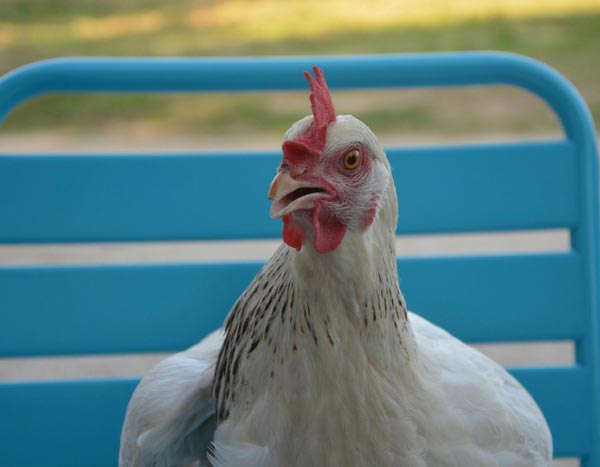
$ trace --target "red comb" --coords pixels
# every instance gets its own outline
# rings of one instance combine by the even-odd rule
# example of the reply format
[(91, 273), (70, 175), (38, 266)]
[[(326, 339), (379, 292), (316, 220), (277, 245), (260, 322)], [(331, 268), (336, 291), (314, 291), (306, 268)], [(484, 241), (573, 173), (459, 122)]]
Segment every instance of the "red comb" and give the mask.
[(313, 70), (315, 75), (315, 79), (307, 72), (304, 73), (311, 89), (310, 101), (314, 119), (308, 130), (301, 136), (283, 143), (283, 148), (284, 157), (290, 159), (296, 159), (308, 156), (317, 156), (321, 154), (326, 142), (327, 129), (330, 124), (336, 121), (336, 114), (328, 87), (322, 70), (314, 65)]
[(304, 73), (309, 83), (311, 90), (310, 100), (315, 123), (318, 130), (322, 129), (325, 131), (329, 124), (336, 121), (336, 114), (332, 100), (323, 71), (315, 65), (313, 68), (315, 74), (316, 80), (307, 72)]

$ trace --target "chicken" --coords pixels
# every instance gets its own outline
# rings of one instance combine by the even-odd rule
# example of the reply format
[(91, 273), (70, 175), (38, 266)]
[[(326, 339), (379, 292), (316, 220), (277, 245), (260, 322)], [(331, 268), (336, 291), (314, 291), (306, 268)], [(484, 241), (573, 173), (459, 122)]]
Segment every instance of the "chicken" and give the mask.
[(282, 161), (269, 190), (272, 218), (283, 218), (283, 243), (234, 305), (223, 328), (194, 347), (159, 364), (141, 382), (130, 401), (121, 439), (120, 467), (168, 467), (191, 462), (217, 467), (398, 466), (546, 466), (551, 464), (552, 444), (550, 433), (541, 411), (521, 385), (500, 366), (419, 316), (408, 312), (398, 283), (394, 245), (398, 206), (391, 170), (382, 146), (367, 125), (349, 115), (337, 116), (322, 71), (315, 67), (315, 78), (306, 73), (311, 89), (312, 114), (293, 124), (284, 137)]

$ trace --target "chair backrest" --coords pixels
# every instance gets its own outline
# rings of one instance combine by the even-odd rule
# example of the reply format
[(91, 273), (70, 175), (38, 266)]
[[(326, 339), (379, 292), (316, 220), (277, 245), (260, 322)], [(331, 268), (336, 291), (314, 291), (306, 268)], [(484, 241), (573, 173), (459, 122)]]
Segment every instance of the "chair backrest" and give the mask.
[[(187, 92), (305, 90), (303, 72), (316, 64), (324, 69), (332, 89), (426, 86), (514, 85), (528, 90), (546, 102), (559, 118), (566, 136), (560, 140), (389, 149), (388, 153), (396, 178), (402, 211), (398, 234), (568, 228), (572, 247), (566, 252), (400, 259), (398, 263), (404, 292), (412, 308), (466, 341), (487, 342), (563, 340), (576, 342), (576, 365), (512, 370), (541, 405), (553, 432), (556, 456), (582, 457), (585, 466), (600, 466), (598, 298), (598, 194), (595, 132), (588, 109), (572, 85), (548, 67), (523, 57), (498, 52), (348, 57), (194, 59), (63, 59), (40, 62), (16, 70), (0, 79), (0, 119), (21, 102), (41, 94), (63, 92)], [(265, 191), (280, 157), (277, 153), (242, 152), (222, 154), (0, 155), (0, 244), (271, 238), (280, 236), (280, 223), (269, 220)], [(219, 325), (236, 298), (260, 267), (259, 262), (226, 263), (0, 267), (0, 357), (98, 354), (169, 351), (185, 348)], [(115, 466), (125, 406), (137, 380), (127, 379), (50, 382), (15, 382), (0, 384), (0, 460), (3, 466)], [(220, 190), (223, 175), (237, 191)], [(197, 202), (210, 195), (211, 203)]]

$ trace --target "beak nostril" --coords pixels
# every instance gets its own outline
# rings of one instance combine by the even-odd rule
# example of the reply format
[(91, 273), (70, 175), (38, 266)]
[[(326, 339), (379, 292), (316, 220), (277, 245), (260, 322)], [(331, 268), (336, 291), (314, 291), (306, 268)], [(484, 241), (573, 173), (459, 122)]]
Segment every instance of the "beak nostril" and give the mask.
[(301, 176), (307, 172), (308, 170), (307, 166), (302, 165), (300, 166), (295, 166), (290, 169), (290, 173), (292, 177), (297, 177)]

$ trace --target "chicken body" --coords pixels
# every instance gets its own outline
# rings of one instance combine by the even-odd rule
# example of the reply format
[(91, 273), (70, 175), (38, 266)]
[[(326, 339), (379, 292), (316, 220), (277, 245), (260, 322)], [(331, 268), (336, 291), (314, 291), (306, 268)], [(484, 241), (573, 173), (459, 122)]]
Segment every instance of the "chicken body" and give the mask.
[[(228, 351), (233, 365), (239, 357), (237, 375), (231, 380), (221, 382), (232, 388), (227, 398), (218, 404), (222, 421), (215, 435), (215, 466), (441, 466), (550, 466), (551, 439), (542, 414), (523, 388), (501, 367), (417, 315), (406, 313), (399, 290), (386, 288), (386, 277), (392, 281), (392, 273), (373, 282), (371, 291), (360, 290), (347, 275), (324, 278), (309, 258), (292, 260), (294, 275), (303, 270), (305, 279), (295, 280), (282, 301), (266, 311), (263, 319), (257, 319), (263, 308), (252, 297), (252, 291), (270, 283), (269, 276), (276, 272), (278, 264), (287, 264), (294, 252), (283, 246), (242, 299), (238, 318), (230, 321), (231, 330), (249, 319), (249, 331)], [(364, 263), (345, 264), (362, 275)], [(354, 253), (359, 246), (350, 239), (345, 243)], [(332, 265), (337, 269), (345, 260), (343, 253)], [(253, 350), (252, 334), (262, 337)], [(400, 306), (386, 309), (386, 301)], [(304, 285), (311, 290), (306, 294), (302, 293)], [(395, 270), (392, 262), (388, 262), (388, 269)], [(241, 464), (242, 458), (253, 462)]]
[[(192, 360), (182, 371), (181, 360), (157, 366), (136, 390), (129, 407), (122, 437), (121, 467), (166, 467), (196, 459), (216, 467), (266, 467), (503, 466), (546, 466), (551, 464), (551, 436), (542, 414), (527, 392), (501, 367), (422, 318), (408, 312), (398, 285), (394, 244), (398, 208), (391, 170), (381, 145), (367, 126), (352, 116), (322, 117), (332, 103), (314, 103), (324, 91), (313, 83), (313, 115), (298, 122), (287, 132), (282, 164), (269, 192), (274, 200), (271, 216), (284, 218), (284, 243), (277, 251), (234, 305), (222, 334), (213, 335), (202, 350), (202, 343), (177, 357)], [(169, 400), (160, 405), (162, 412), (148, 411), (157, 400)], [(214, 432), (213, 444), (207, 451), (207, 435)], [(208, 380), (212, 385), (212, 395), (206, 390)]]

